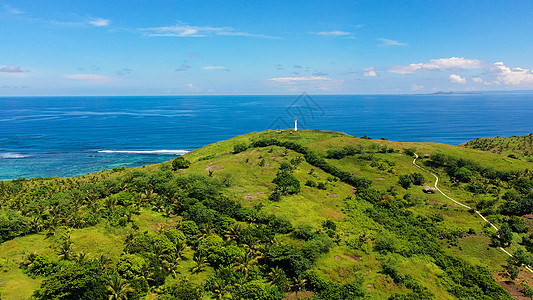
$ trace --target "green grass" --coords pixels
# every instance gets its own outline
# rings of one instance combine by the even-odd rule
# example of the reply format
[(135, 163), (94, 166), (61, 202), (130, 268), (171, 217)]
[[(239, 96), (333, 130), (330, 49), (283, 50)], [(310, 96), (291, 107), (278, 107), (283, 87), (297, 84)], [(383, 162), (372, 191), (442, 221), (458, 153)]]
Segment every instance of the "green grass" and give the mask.
[(468, 148), (481, 150), (499, 154), (506, 156), (513, 156), (516, 158), (524, 159), (530, 162), (533, 161), (533, 134), (530, 134), (522, 136), (502, 137), (498, 137), (480, 138), (473, 140), (461, 145), (462, 146)]
[[(343, 243), (318, 259), (313, 269), (327, 279), (340, 283), (350, 282), (355, 274), (361, 274), (365, 277), (363, 286), (368, 292), (371, 299), (384, 299), (397, 292), (409, 292), (405, 287), (395, 284), (390, 277), (380, 273), (381, 264), (389, 259), (396, 259), (402, 274), (410, 274), (422, 285), (431, 291), (437, 299), (453, 299), (440, 282), (439, 275), (442, 271), (427, 257), (417, 257), (403, 258), (389, 254), (382, 255), (372, 250), (375, 240), (384, 227), (370, 219), (363, 211), (371, 205), (363, 201), (345, 200), (353, 197), (352, 187), (344, 183), (330, 180), (332, 176), (304, 161), (292, 172), (300, 181), (302, 188), (298, 195), (285, 196), (278, 202), (267, 200), (275, 186), (272, 182), (281, 163), (303, 155), (277, 146), (249, 149), (236, 155), (232, 153), (234, 145), (264, 138), (274, 138), (295, 142), (308, 147), (320, 155), (325, 155), (327, 150), (350, 145), (360, 145), (365, 151), (384, 145), (397, 151), (392, 153), (373, 153), (373, 159), (378, 165), (358, 155), (337, 160), (327, 159), (328, 163), (341, 169), (370, 179), (374, 188), (383, 191), (393, 187), (401, 199), (407, 192), (419, 198), (418, 204), (408, 209), (416, 215), (432, 216), (437, 213), (443, 217), (442, 228), (447, 230), (458, 229), (465, 231), (472, 229), (477, 233), (459, 239), (457, 246), (447, 247), (448, 241), (443, 241), (446, 252), (463, 258), (473, 264), (487, 267), (492, 271), (500, 270), (506, 256), (501, 252), (489, 247), (490, 239), (484, 232), (484, 223), (479, 217), (456, 205), (440, 194), (424, 194), (421, 186), (413, 186), (406, 190), (397, 184), (400, 175), (418, 172), (423, 174), (426, 179), (425, 185), (434, 186), (434, 177), (413, 165), (413, 158), (402, 153), (404, 148), (415, 148), (418, 155), (429, 154), (440, 151), (450, 155), (468, 158), (499, 169), (533, 169), (533, 163), (510, 158), (497, 154), (455, 146), (433, 143), (410, 143), (362, 139), (336, 132), (301, 130), (292, 134), (285, 130), (281, 134), (271, 131), (255, 132), (212, 144), (188, 153), (184, 157), (192, 163), (188, 169), (175, 171), (181, 174), (203, 174), (222, 179), (231, 177), (232, 186), (221, 190), (222, 194), (250, 208), (262, 203), (262, 210), (290, 220), (293, 225), (311, 225), (317, 230), (326, 219), (335, 221), (344, 242), (355, 240), (365, 233), (368, 241), (364, 249), (354, 249)], [(1, 280), (5, 282), (2, 292), (2, 299), (22, 299), (28, 297), (39, 285), (42, 279), (33, 279), (24, 274), (19, 266), (24, 254), (34, 252), (56, 258), (55, 246), (61, 230), (54, 239), (40, 234), (33, 234), (8, 241), (0, 244)], [(125, 238), (132, 232), (131, 224), (123, 228), (114, 228), (101, 223), (95, 226), (70, 231), (75, 252), (84, 251), (90, 257), (106, 256), (115, 262), (123, 251)], [(146, 208), (132, 218), (141, 231), (156, 231), (161, 227), (173, 226), (180, 217), (170, 218)], [(474, 205), (484, 198), (465, 191), (465, 184), (454, 183), (439, 169), (439, 187), (454, 199), (468, 205)], [(198, 274), (190, 274), (189, 269), (194, 265), (192, 249), (188, 249), (181, 264), (182, 268), (181, 276), (196, 284), (204, 282), (214, 271), (210, 267)], [(121, 176), (120, 172), (105, 171), (94, 175), (85, 175), (84, 179)], [(304, 185), (307, 180), (326, 183), (326, 191)], [(278, 240), (296, 245), (303, 243), (287, 235), (280, 235)], [(159, 169), (160, 165), (139, 167), (151, 172)], [(55, 179), (30, 181), (35, 185)], [(510, 251), (516, 250), (517, 235)], [(355, 262), (346, 254), (361, 258)], [(387, 163), (386, 168), (379, 169), (379, 163)], [(167, 283), (177, 280), (169, 277)]]
[(54, 254), (53, 247), (53, 241), (50, 239), (46, 239), (44, 235), (35, 234), (17, 238), (0, 244), (0, 261), (2, 265), (0, 269), (0, 281), (5, 283), (2, 286), (1, 295), (3, 300), (25, 299), (31, 296), (34, 290), (38, 288), (43, 278), (33, 279), (25, 274), (19, 266), (23, 259), (24, 255), (31, 253), (43, 254), (50, 256)]

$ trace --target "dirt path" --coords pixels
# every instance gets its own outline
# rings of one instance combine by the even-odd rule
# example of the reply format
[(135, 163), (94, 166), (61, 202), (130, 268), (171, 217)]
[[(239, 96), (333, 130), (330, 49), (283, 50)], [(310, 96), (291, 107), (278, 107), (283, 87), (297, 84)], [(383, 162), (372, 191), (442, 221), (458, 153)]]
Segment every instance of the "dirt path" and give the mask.
[[(438, 188), (438, 183), (439, 179), (437, 175), (422, 167), (416, 163), (416, 159), (417, 160), (419, 156), (415, 153), (415, 158), (414, 158), (412, 163), (417, 167), (426, 172), (432, 175), (436, 178), (435, 185), (435, 189), (438, 191), (445, 197), (457, 204), (465, 208), (469, 209), (473, 209), (473, 208), (457, 201), (442, 192), (442, 190)], [(484, 217), (479, 211), (475, 210), (476, 213), (486, 222), (493, 228), (498, 232), (498, 228)], [(502, 247), (499, 247), (500, 250), (509, 256), (514, 258), (517, 259), (515, 257)], [(528, 265), (524, 266), (529, 272), (533, 273), (533, 270)]]

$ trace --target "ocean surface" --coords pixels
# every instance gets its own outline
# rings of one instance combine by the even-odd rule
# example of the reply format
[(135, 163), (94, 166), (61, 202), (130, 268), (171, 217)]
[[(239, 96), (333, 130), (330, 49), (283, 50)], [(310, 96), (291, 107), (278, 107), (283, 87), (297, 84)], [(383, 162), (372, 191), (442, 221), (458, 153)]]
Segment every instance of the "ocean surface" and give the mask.
[(395, 141), (436, 142), (456, 145), (480, 137), (522, 135), (533, 132), (533, 95), (513, 94), (398, 95), (355, 95), (315, 96), (306, 94), (290, 96), (157, 96), (135, 97), (0, 97), (0, 180), (37, 177), (73, 176), (121, 166), (129, 167), (162, 162), (189, 151), (211, 143), (254, 131), (293, 127), (293, 118), (298, 118), (299, 128), (341, 131), (353, 135), (366, 135), (375, 139), (384, 138)]

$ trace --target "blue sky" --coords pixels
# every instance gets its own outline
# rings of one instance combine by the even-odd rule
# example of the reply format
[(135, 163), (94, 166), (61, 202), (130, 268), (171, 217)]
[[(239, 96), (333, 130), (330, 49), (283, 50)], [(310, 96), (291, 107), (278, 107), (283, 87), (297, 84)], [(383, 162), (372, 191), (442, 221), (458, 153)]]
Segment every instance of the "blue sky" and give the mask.
[(295, 94), (305, 91), (311, 94), (427, 93), (437, 91), (532, 90), (533, 85), (533, 4), (529, 1), (272, 1), (71, 1), (0, 0), (0, 96), (22, 95), (137, 95), (238, 94)]

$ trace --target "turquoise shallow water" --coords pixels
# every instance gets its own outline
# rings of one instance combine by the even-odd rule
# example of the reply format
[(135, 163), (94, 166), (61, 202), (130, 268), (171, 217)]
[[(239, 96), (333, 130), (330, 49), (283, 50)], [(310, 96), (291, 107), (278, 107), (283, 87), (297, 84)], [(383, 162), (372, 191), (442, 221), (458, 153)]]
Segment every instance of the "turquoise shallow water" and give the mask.
[(478, 137), (521, 135), (533, 132), (533, 95), (491, 94), (481, 95), (386, 95), (324, 96), (264, 96), (96, 97), (48, 97), (0, 98), (0, 181), (24, 177), (74, 176), (119, 166), (135, 166), (166, 161), (186, 151), (196, 149), (210, 143), (253, 131), (291, 127), (293, 117), (299, 118), (299, 128), (331, 130), (399, 141), (423, 141), (453, 144), (459, 144)]

